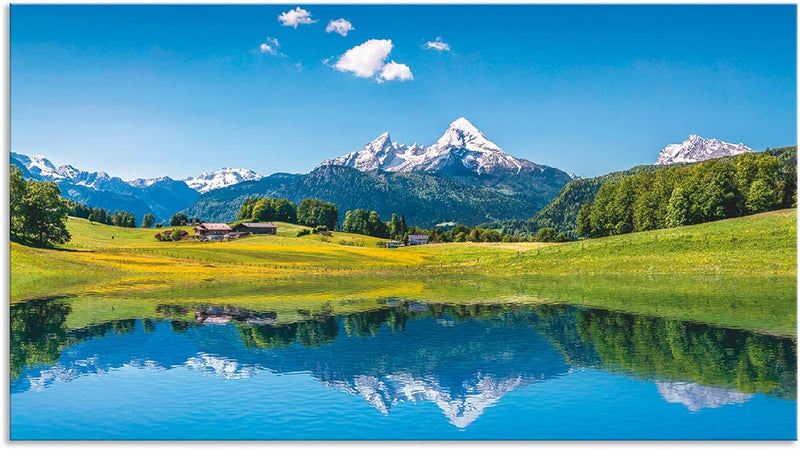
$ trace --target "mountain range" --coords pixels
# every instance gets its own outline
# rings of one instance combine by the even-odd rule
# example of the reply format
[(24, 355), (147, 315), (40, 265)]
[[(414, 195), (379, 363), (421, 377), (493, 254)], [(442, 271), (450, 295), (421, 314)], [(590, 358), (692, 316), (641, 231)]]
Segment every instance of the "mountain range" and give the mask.
[(214, 189), (223, 188), (243, 181), (261, 179), (262, 176), (250, 170), (224, 168), (218, 172), (207, 171), (198, 176), (180, 180), (164, 177), (127, 181), (103, 172), (87, 172), (70, 165), (56, 166), (42, 155), (28, 156), (22, 154), (10, 152), (10, 162), (20, 168), (26, 178), (55, 182), (61, 189), (64, 197), (80, 203), (112, 210), (122, 210), (133, 212), (139, 219), (147, 213), (152, 213), (158, 221), (165, 221), (174, 214), (191, 206), (200, 195)]
[[(85, 172), (71, 165), (56, 166), (41, 155), (30, 157), (14, 152), (10, 154), (11, 163), (20, 167), (25, 177), (56, 182), (61, 188), (63, 197), (94, 207), (134, 212), (139, 219), (146, 213), (153, 213), (158, 221), (166, 221), (173, 214), (181, 211), (207, 221), (234, 221), (245, 198), (269, 196), (287, 198), (296, 203), (311, 197), (336, 203), (342, 218), (346, 210), (364, 208), (377, 211), (385, 220), (393, 213), (406, 216), (407, 222), (423, 227), (431, 227), (444, 221), (470, 225), (497, 221), (530, 218), (547, 207), (573, 180), (580, 180), (579, 176), (513, 156), (488, 139), (481, 131), (462, 116), (452, 122), (438, 140), (429, 146), (393, 142), (387, 131), (358, 150), (322, 162), (309, 174), (278, 173), (265, 177), (249, 169), (226, 168), (179, 180), (163, 177), (127, 181), (103, 172)], [(667, 145), (659, 154), (656, 165), (690, 162), (753, 151), (747, 147), (692, 135), (681, 144)]]
[(742, 143), (736, 144), (729, 143), (715, 139), (706, 139), (697, 135), (691, 134), (688, 139), (679, 144), (672, 144), (668, 145), (660, 152), (654, 165), (671, 165), (677, 163), (690, 163), (728, 156), (736, 155), (754, 151)]

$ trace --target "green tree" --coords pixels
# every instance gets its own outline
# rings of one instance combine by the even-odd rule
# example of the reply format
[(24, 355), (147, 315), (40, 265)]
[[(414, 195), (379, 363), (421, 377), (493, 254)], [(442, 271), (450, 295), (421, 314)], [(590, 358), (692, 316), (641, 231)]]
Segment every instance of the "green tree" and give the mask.
[(388, 233), (390, 238), (396, 239), (401, 229), (401, 224), (399, 219), (396, 213), (392, 213), (390, 221), (388, 225)]
[(244, 201), (239, 211), (237, 218), (238, 221), (248, 220), (252, 218), (253, 214), (253, 208), (258, 199), (256, 198), (248, 198), (244, 200)]
[(352, 233), (353, 231), (353, 212), (349, 210), (345, 212), (345, 217), (343, 223), (343, 231), (348, 233)]
[(369, 215), (368, 222), (368, 235), (381, 238), (385, 238), (388, 237), (388, 230), (386, 224), (382, 221), (381, 221), (380, 217), (376, 211), (371, 211)]
[(27, 184), (23, 177), (21, 170), (15, 165), (11, 165), (9, 198), (10, 200), (10, 230), (11, 234), (21, 236), (24, 240), (25, 234), (24, 200), (27, 192)]
[(614, 232), (614, 228), (616, 224), (613, 214), (613, 205), (614, 195), (616, 191), (617, 183), (608, 183), (601, 186), (598, 191), (591, 209), (590, 220), (592, 233), (590, 237), (600, 237), (610, 235)]
[(579, 235), (584, 236), (588, 236), (592, 235), (591, 220), (591, 216), (592, 206), (590, 202), (587, 202), (582, 205), (578, 213), (577, 220), (577, 231)]
[(797, 166), (795, 162), (787, 161), (784, 165), (781, 175), (782, 179), (778, 183), (778, 207), (783, 208), (797, 207)]
[[(297, 223), (297, 209), (294, 203), (285, 198), (281, 199), (277, 199), (273, 201), (274, 220), (292, 223)], [(338, 220), (338, 215), (335, 219)]]
[(170, 226), (181, 226), (185, 225), (188, 221), (188, 217), (183, 213), (176, 213), (171, 217), (169, 222)]
[(151, 213), (146, 213), (143, 218), (141, 227), (144, 228), (152, 228), (155, 222), (155, 218), (153, 214)]
[(554, 228), (549, 227), (545, 227), (538, 230), (534, 237), (534, 241), (545, 242), (552, 242), (556, 241), (557, 234)]
[(337, 208), (334, 204), (317, 199), (305, 198), (296, 209), (297, 223), (312, 227), (325, 226), (329, 229), (334, 229), (339, 217)]
[(268, 221), (273, 219), (274, 213), (272, 198), (262, 198), (255, 201), (253, 205), (252, 210), (250, 217), (253, 221), (261, 222), (262, 221)]
[(777, 201), (777, 193), (775, 187), (765, 179), (757, 178), (751, 185), (747, 196), (746, 205), (747, 211), (753, 213), (763, 212), (773, 209)]
[(61, 192), (58, 186), (53, 182), (42, 182), (30, 179), (26, 183), (25, 193), (17, 210), (22, 214), (15, 219), (23, 225), (21, 238), (26, 239), (29, 234), (40, 247), (48, 244), (56, 244), (68, 242), (71, 237), (66, 228), (67, 214), (67, 201), (60, 197)]
[(181, 230), (176, 228), (176, 229), (173, 230), (171, 234), (171, 238), (173, 241), (177, 241), (180, 240), (181, 236), (182, 235)]
[(669, 200), (665, 222), (667, 227), (677, 227), (689, 224), (690, 205), (687, 196), (682, 188), (676, 188), (673, 192)]

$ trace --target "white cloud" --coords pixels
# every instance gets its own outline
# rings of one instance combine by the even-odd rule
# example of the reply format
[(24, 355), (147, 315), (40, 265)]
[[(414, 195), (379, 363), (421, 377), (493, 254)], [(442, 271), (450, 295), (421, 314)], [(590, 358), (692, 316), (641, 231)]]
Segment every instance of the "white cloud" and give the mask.
[[(333, 66), (336, 70), (353, 73), (356, 77), (365, 78), (373, 77), (379, 82), (396, 80), (401, 81), (414, 80), (409, 66), (393, 61), (386, 63), (387, 58), (393, 47), (392, 41), (388, 39), (372, 39), (346, 51), (336, 62)], [(324, 60), (326, 64), (331, 60)]]
[(351, 22), (343, 18), (339, 18), (341, 19), (332, 20), (327, 24), (326, 31), (328, 33), (335, 32), (343, 36), (347, 36), (348, 32), (354, 29)]
[(384, 67), (385, 61), (393, 47), (392, 41), (388, 39), (379, 40), (377, 39), (371, 39), (361, 44), (346, 51), (337, 61), (334, 66), (337, 70), (352, 72), (355, 76), (365, 78), (373, 76)]
[(277, 39), (268, 37), (265, 43), (260, 44), (259, 48), (260, 48), (261, 53), (267, 53), (273, 55), (277, 55), (277, 50), (280, 46), (280, 45)]
[(405, 64), (398, 63), (391, 61), (384, 66), (379, 77), (384, 80), (390, 81), (394, 80), (403, 81), (413, 80), (413, 75), (409, 67)]
[(278, 20), (282, 22), (283, 26), (291, 26), (296, 29), (299, 24), (310, 24), (318, 22), (311, 19), (311, 13), (308, 11), (299, 7), (295, 9), (282, 13), (278, 16)]
[(434, 41), (429, 41), (424, 44), (422, 48), (433, 50), (440, 52), (445, 51), (450, 51), (450, 45), (443, 41), (441, 37), (437, 37)]

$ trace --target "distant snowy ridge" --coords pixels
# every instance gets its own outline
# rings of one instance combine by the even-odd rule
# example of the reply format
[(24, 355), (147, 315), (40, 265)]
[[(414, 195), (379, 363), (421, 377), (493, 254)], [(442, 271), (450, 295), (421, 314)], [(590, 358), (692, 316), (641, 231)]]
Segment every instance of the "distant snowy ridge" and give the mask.
[(68, 182), (74, 185), (83, 186), (92, 189), (98, 190), (103, 189), (110, 185), (118, 186), (127, 183), (120, 178), (111, 176), (104, 172), (88, 172), (78, 169), (71, 165), (61, 165), (57, 167), (44, 156), (38, 154), (31, 157), (22, 154), (11, 152), (11, 157), (23, 164), (28, 171), (34, 176), (42, 180), (58, 182)]
[(246, 181), (256, 181), (262, 179), (263, 176), (249, 169), (237, 168), (224, 168), (218, 171), (206, 171), (196, 177), (190, 177), (182, 180), (191, 188), (201, 193), (205, 193), (209, 191), (230, 186)]
[[(172, 178), (164, 176), (155, 178), (140, 178), (130, 181), (117, 177), (113, 177), (105, 172), (89, 172), (78, 169), (71, 165), (62, 165), (57, 167), (43, 155), (35, 155), (31, 157), (21, 154), (12, 152), (11, 157), (23, 164), (31, 174), (43, 180), (59, 182), (67, 182), (97, 190), (104, 190), (109, 188), (109, 184), (113, 184), (118, 190), (123, 183), (140, 190), (164, 182), (172, 182)], [(240, 169), (224, 168), (218, 171), (207, 171), (198, 176), (179, 180), (183, 182), (190, 188), (202, 193), (236, 184), (240, 182), (261, 179), (263, 176), (249, 169)]]
[(742, 143), (736, 144), (729, 143), (716, 139), (705, 139), (697, 135), (691, 134), (688, 139), (679, 144), (672, 144), (668, 145), (660, 152), (654, 165), (669, 165), (677, 163), (689, 163), (752, 152), (754, 151)]
[(542, 167), (529, 161), (513, 157), (491, 141), (469, 121), (462, 117), (452, 122), (437, 142), (428, 147), (415, 144), (409, 146), (392, 142), (387, 131), (361, 149), (336, 158), (323, 161), (320, 165), (337, 165), (355, 168), (361, 171), (380, 170), (395, 172), (437, 172), (454, 168), (464, 169), (477, 175), (495, 173), (499, 171), (518, 173), (524, 169), (536, 169)]

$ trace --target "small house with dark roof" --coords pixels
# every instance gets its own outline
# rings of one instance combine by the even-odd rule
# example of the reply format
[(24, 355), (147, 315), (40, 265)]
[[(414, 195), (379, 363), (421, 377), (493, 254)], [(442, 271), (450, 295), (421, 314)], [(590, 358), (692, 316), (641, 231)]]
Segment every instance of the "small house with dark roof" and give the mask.
[(408, 245), (417, 245), (428, 244), (428, 235), (408, 235)]
[(194, 228), (195, 230), (195, 235), (200, 236), (205, 236), (224, 235), (229, 233), (233, 230), (226, 224), (224, 223), (202, 223)]
[(252, 234), (276, 234), (277, 228), (276, 224), (270, 223), (241, 223), (233, 228), (234, 231), (239, 232), (248, 232)]

